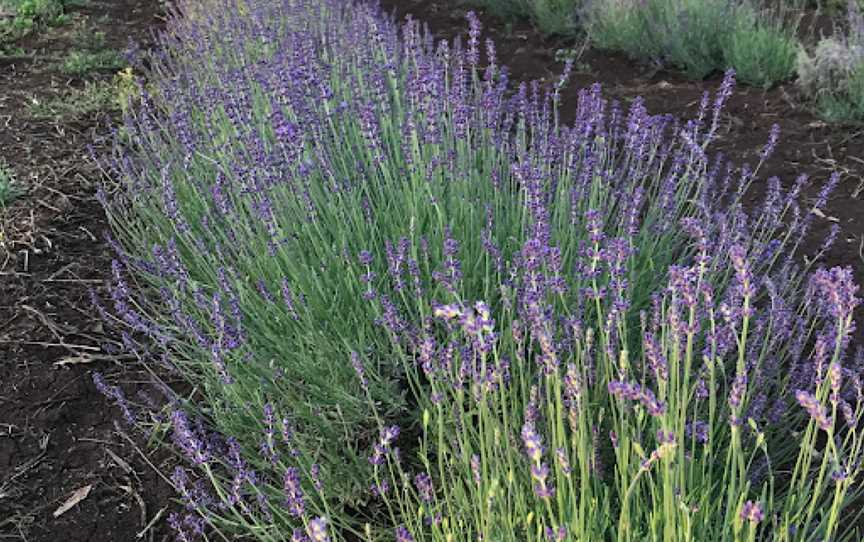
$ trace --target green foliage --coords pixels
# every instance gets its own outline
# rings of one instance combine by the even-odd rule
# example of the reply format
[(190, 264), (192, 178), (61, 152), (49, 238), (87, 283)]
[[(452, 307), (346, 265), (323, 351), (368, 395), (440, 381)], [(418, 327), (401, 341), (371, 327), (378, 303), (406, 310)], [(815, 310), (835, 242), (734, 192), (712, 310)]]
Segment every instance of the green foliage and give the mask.
[(527, 0), (529, 13), (533, 21), (544, 34), (555, 35), (569, 35), (575, 33), (577, 10), (582, 0)]
[(834, 122), (840, 121), (855, 122), (864, 121), (864, 18), (856, 4), (850, 2), (845, 35), (842, 31), (820, 41), (812, 52), (801, 51), (797, 58), (798, 83), (805, 95), (809, 97), (819, 114), (827, 120)]
[(117, 51), (105, 48), (105, 32), (95, 31), (86, 24), (78, 24), (71, 36), (73, 44), (76, 48), (69, 53), (59, 66), (60, 71), (68, 75), (82, 76), (95, 71), (119, 71), (125, 64), (123, 58)]
[(474, 0), (472, 4), (484, 9), (489, 13), (504, 20), (510, 20), (517, 18), (528, 16), (527, 4), (528, 0)]
[(41, 27), (62, 25), (69, 21), (69, 17), (64, 10), (64, 3), (60, 0), (5, 0), (4, 4), (15, 13), (11, 19), (0, 19), (0, 44), (16, 40), (28, 35)]
[(13, 175), (11, 170), (0, 160), (0, 207), (3, 207), (7, 205), (18, 196), (20, 192), (13, 182)]
[(56, 0), (23, 0), (18, 5), (16, 9), (16, 15), (19, 17), (42, 21), (48, 24), (62, 20), (63, 12), (63, 4)]
[(475, 0), (473, 3), (500, 18), (507, 20), (518, 18), (529, 18), (542, 33), (549, 35), (571, 35), (576, 31), (578, 10), (583, 0)]
[(73, 119), (101, 112), (106, 112), (119, 109), (120, 106), (116, 82), (98, 82), (87, 82), (82, 89), (72, 89), (61, 95), (45, 101), (35, 101), (30, 103), (29, 108), (31, 115), (35, 118), (58, 121)]
[(768, 88), (781, 81), (788, 80), (794, 75), (796, 58), (801, 46), (794, 34), (794, 26), (784, 24), (782, 20), (776, 19), (772, 20), (767, 16), (760, 16), (752, 11), (750, 16), (744, 11), (729, 34), (728, 39), (723, 45), (723, 53), (726, 64), (734, 68), (739, 79), (749, 85)]
[[(850, 2), (850, 0), (813, 0), (808, 3), (808, 7), (827, 11), (830, 13), (842, 13), (847, 10)], [(860, 8), (864, 8), (864, 0), (851, 0), (851, 2), (856, 3)]]
[(586, 14), (586, 30), (593, 41), (603, 48), (623, 51), (631, 57), (654, 60), (660, 59), (684, 70), (692, 78), (702, 78), (722, 66), (722, 46), (723, 34), (718, 30), (726, 27), (734, 15), (734, 9), (728, 2), (709, 0), (647, 0), (643, 2), (632, 0), (599, 0), (590, 4)]
[(602, 48), (622, 51), (634, 58), (661, 61), (682, 69), (688, 76), (697, 79), (729, 67), (741, 72), (743, 82), (760, 86), (769, 86), (790, 76), (798, 46), (794, 35), (795, 25), (788, 24), (783, 18), (753, 7), (748, 0), (737, 2), (716, 0), (595, 0), (585, 12), (585, 25), (590, 38)]
[(817, 100), (817, 109), (823, 118), (832, 122), (848, 122), (859, 123), (864, 121), (864, 62), (855, 66), (844, 81), (843, 88), (838, 92), (822, 92)]
[(111, 50), (92, 51), (80, 50), (72, 50), (63, 61), (60, 68), (63, 73), (70, 75), (81, 76), (94, 71), (116, 71), (120, 69), (124, 66), (124, 61), (121, 55), (117, 51)]

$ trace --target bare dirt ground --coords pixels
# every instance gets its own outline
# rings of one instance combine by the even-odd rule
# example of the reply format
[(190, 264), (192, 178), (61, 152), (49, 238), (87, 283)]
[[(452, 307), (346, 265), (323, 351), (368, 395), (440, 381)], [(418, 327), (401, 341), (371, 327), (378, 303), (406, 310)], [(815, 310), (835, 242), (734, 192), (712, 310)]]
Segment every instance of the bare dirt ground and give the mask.
[(102, 345), (112, 342), (91, 307), (89, 290), (104, 295), (112, 257), (105, 241), (106, 219), (93, 194), (103, 175), (90, 158), (89, 146), (104, 147), (111, 118), (118, 116), (111, 89), (117, 69), (112, 60), (97, 62), (74, 74), (62, 63), (86, 41), (105, 51), (121, 51), (132, 41), (145, 48), (152, 43), (152, 32), (162, 24), (158, 0), (90, 0), (65, 9), (69, 22), (40, 30), (7, 48), (0, 56), (0, 164), (13, 173), (20, 195), (0, 211), (0, 540), (55, 541), (151, 541), (168, 539), (164, 518), (170, 510), (172, 489), (150, 464), (170, 473), (165, 457), (141, 442), (130, 429), (116, 422), (122, 417), (92, 383), (92, 371), (102, 371), (110, 381), (121, 384), (133, 397), (141, 376), (128, 371), (121, 358), (104, 355)]

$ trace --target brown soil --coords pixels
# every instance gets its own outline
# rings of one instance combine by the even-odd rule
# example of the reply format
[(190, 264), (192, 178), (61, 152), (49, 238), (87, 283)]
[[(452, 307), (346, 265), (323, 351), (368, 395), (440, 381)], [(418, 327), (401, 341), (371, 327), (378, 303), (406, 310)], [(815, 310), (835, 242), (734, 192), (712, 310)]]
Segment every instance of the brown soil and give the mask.
[[(91, 0), (82, 7), (69, 9), (73, 21), (59, 28), (45, 29), (15, 45), (24, 51), (0, 57), (0, 157), (14, 173), (22, 193), (8, 208), (0, 208), (0, 539), (39, 541), (80, 541), (163, 540), (168, 538), (164, 519), (170, 511), (173, 491), (150, 464), (170, 473), (165, 457), (150, 450), (130, 428), (118, 424), (119, 412), (93, 387), (92, 372), (98, 370), (133, 394), (142, 378), (128, 371), (119, 358), (103, 355), (100, 345), (110, 342), (90, 304), (88, 290), (104, 296), (111, 259), (103, 235), (107, 227), (104, 213), (93, 196), (102, 174), (89, 158), (88, 145), (99, 147), (108, 131), (109, 104), (96, 111), (72, 111), (50, 119), (35, 114), (34, 103), (46, 104), (95, 82), (111, 82), (112, 73), (91, 73), (80, 79), (63, 75), (56, 66), (73, 46), (74, 25), (85, 22), (90, 29), (106, 32), (106, 46), (121, 51), (132, 39), (145, 48), (151, 43), (151, 32), (161, 23), (158, 0)], [(89, 486), (90, 490), (82, 500), (55, 518), (55, 513), (76, 491)]]
[[(739, 85), (726, 108), (721, 136), (709, 150), (721, 151), (736, 164), (755, 163), (774, 123), (781, 127), (781, 139), (777, 150), (760, 172), (761, 179), (778, 176), (788, 187), (801, 172), (810, 175), (814, 182), (813, 195), (835, 170), (842, 174), (841, 184), (833, 194), (824, 212), (826, 216), (815, 223), (811, 245), (804, 250), (814, 253), (834, 221), (842, 227), (837, 242), (826, 256), (823, 266), (850, 265), (855, 268), (858, 284), (864, 284), (864, 258), (862, 252), (864, 231), (864, 128), (826, 124), (810, 111), (793, 83), (767, 90)], [(543, 79), (556, 80), (564, 65), (555, 59), (558, 49), (581, 49), (585, 40), (545, 38), (526, 22), (504, 22), (468, 5), (464, 0), (381, 0), (382, 7), (400, 20), (409, 14), (427, 24), (437, 39), (449, 39), (467, 32), (466, 12), (473, 8), (483, 23), (483, 37), (493, 38), (501, 62), (509, 67), (511, 80)], [(658, 114), (670, 113), (688, 119), (697, 111), (703, 92), (718, 90), (722, 77), (719, 73), (703, 81), (688, 80), (680, 74), (633, 61), (619, 54), (587, 48), (582, 55), (570, 83), (562, 94), (562, 121), (569, 122), (574, 116), (577, 90), (597, 82), (601, 84), (607, 97), (625, 104), (642, 95), (649, 111)], [(832, 26), (823, 16), (817, 17), (810, 13), (805, 23), (811, 36), (829, 32)]]

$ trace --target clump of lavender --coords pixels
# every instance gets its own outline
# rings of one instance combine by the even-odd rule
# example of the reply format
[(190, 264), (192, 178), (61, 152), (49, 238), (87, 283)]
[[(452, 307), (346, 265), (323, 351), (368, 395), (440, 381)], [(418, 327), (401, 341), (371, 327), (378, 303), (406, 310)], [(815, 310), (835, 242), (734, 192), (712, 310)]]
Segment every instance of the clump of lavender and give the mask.
[[(837, 518), (850, 502), (860, 471), (861, 440), (851, 425), (863, 408), (846, 354), (858, 298), (847, 271), (799, 268), (796, 252), (814, 216), (799, 200), (806, 178), (787, 191), (773, 181), (763, 206), (751, 211), (742, 202), (762, 163), (737, 168), (707, 155), (735, 81), (732, 72), (692, 121), (650, 114), (639, 99), (627, 110), (604, 98), (598, 86), (578, 91), (576, 121), (568, 127), (556, 115), (561, 84), (553, 89), (538, 82), (512, 84), (471, 16), (466, 44), (437, 43), (410, 18), (400, 28), (369, 5), (338, 0), (222, 1), (210, 14), (172, 20), (137, 108), (130, 110), (109, 167), (119, 181), (107, 203), (116, 252), (113, 322), (136, 335), (123, 346), (146, 363), (161, 362), (195, 386), (194, 402), (173, 401), (167, 432), (192, 467), (174, 480), (192, 519), (173, 518), (181, 536), (199, 536), (200, 518), (225, 537), (309, 541), (354, 539), (451, 540), (637, 540), (660, 527), (663, 538), (709, 536), (721, 541), (779, 531), (791, 541), (846, 534)], [(760, 159), (767, 160), (777, 140), (774, 132)]]
[(592, 40), (601, 47), (621, 51), (634, 58), (671, 65), (683, 70), (690, 77), (700, 79), (716, 71), (733, 67), (739, 74), (739, 79), (746, 84), (767, 87), (788, 79), (794, 74), (795, 57), (800, 47), (796, 35), (797, 23), (789, 8), (781, 4), (774, 5), (748, 0), (731, 1), (723, 0), (587, 0), (583, 13), (584, 26)]
[(821, 39), (812, 51), (801, 51), (797, 58), (798, 83), (802, 90), (814, 103), (820, 114), (830, 120), (841, 121), (859, 121), (864, 118), (864, 21), (859, 4), (853, 0), (849, 0), (846, 20), (842, 28), (837, 28), (831, 37)]

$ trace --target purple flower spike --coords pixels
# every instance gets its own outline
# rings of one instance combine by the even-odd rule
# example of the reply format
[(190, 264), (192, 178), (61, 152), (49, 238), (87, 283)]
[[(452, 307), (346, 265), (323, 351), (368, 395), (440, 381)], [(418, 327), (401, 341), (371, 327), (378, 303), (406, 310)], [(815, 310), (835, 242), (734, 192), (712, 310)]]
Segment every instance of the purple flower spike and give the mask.
[(120, 409), (125, 420), (131, 425), (136, 425), (137, 418), (133, 412), (123, 392), (119, 387), (107, 385), (101, 373), (95, 371), (92, 376), (94, 384), (99, 392), (108, 398), (114, 400)]
[(302, 517), (305, 512), (305, 503), (298, 469), (294, 467), (290, 467), (286, 471), (283, 478), (283, 482), (286, 499), (285, 505), (290, 514), (295, 517)]
[(467, 58), (470, 64), (475, 68), (479, 63), (479, 39), (481, 32), (481, 24), (478, 17), (474, 11), (470, 11), (465, 15), (469, 23), (469, 34)]
[(544, 449), (543, 450), (542, 438), (536, 431), (533, 423), (527, 421), (523, 426), (521, 433), (527, 456), (535, 463), (539, 463), (541, 461)]
[(541, 499), (549, 499), (555, 496), (555, 488), (547, 482), (550, 470), (548, 465), (544, 463), (535, 463), (531, 468), (531, 475), (535, 483), (533, 488), (536, 496)]
[(823, 431), (830, 431), (833, 426), (833, 420), (828, 416), (826, 408), (822, 405), (816, 397), (802, 390), (796, 391), (796, 398), (799, 404), (807, 411), (810, 416)]
[(175, 443), (187, 456), (195, 465), (201, 465), (209, 461), (210, 455), (204, 443), (191, 426), (185, 412), (178, 410), (174, 410), (171, 416), (172, 423), (174, 431), (173, 439)]
[(380, 436), (378, 441), (373, 448), (373, 453), (369, 460), (372, 465), (379, 465), (383, 464), (385, 455), (391, 451), (391, 446), (400, 433), (399, 427), (394, 425), (380, 430)]
[(764, 512), (760, 503), (747, 500), (741, 510), (740, 517), (742, 521), (748, 521), (754, 525), (760, 523), (764, 518)]
[(352, 351), (350, 355), (352, 365), (357, 375), (361, 385), (364, 391), (368, 391), (368, 381), (365, 375), (365, 370), (362, 361), (359, 356), (356, 352)]
[(414, 542), (414, 538), (408, 530), (404, 526), (400, 526), (395, 529), (396, 542)]
[(420, 473), (415, 476), (414, 481), (416, 487), (421, 500), (427, 504), (432, 502), (434, 498), (434, 486), (431, 477), (426, 473)]
[(480, 456), (476, 454), (472, 454), (470, 464), (474, 480), (477, 485), (480, 485), (482, 481), (481, 473)]
[(829, 365), (828, 372), (829, 380), (832, 393), (831, 394), (831, 401), (835, 403), (839, 402), (840, 392), (841, 386), (842, 368), (839, 363), (833, 362)]
[(327, 519), (323, 517), (319, 517), (310, 521), (307, 526), (307, 533), (311, 542), (330, 542), (330, 538), (328, 534), (327, 523)]
[(748, 381), (746, 373), (739, 373), (736, 377), (729, 395), (728, 401), (729, 405), (732, 409), (736, 409), (740, 407), (745, 396)]
[(564, 542), (567, 538), (568, 532), (566, 526), (563, 525), (555, 529), (551, 527), (546, 527), (545, 532), (546, 539), (550, 542)]
[(563, 448), (556, 448), (555, 453), (559, 467), (561, 471), (565, 476), (569, 476), (572, 472), (572, 468), (565, 449)]
[(835, 267), (828, 270), (820, 269), (816, 271), (811, 279), (811, 289), (819, 294), (817, 298), (832, 317), (842, 322), (849, 318), (860, 303), (860, 298), (856, 295), (859, 288), (855, 282), (853, 270), (849, 267), (842, 268)]

